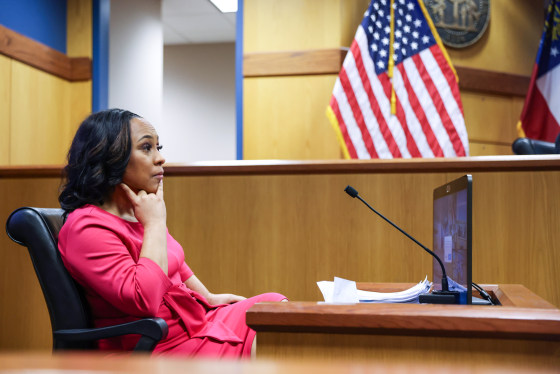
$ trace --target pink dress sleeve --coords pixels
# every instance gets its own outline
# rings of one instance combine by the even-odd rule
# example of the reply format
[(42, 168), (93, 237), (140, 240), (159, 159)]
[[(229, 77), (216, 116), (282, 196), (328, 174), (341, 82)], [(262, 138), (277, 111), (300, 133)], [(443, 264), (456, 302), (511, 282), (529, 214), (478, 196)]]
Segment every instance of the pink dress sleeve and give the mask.
[(147, 258), (139, 258), (141, 242), (137, 243), (126, 237), (120, 237), (117, 232), (111, 230), (110, 223), (104, 224), (98, 219), (82, 216), (71, 223), (64, 240), (64, 248), (74, 248), (63, 256), (65, 264), (72, 275), (79, 283), (88, 285), (90, 289), (117, 309), (129, 315), (139, 317), (146, 317), (155, 316), (163, 300), (163, 296), (173, 283), (156, 263)]
[(181, 281), (184, 282), (194, 274), (193, 272), (188, 266), (185, 262), (183, 262), (179, 270)]

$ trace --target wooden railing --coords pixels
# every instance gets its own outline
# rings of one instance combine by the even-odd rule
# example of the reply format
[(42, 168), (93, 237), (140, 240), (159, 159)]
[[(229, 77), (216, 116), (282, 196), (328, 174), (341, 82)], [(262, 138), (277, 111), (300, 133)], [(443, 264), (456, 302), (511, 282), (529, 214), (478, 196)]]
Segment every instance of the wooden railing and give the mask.
[[(245, 77), (288, 76), (323, 74), (338, 74), (347, 51), (344, 47), (339, 49), (327, 49), (300, 51), (272, 52), (268, 53), (249, 53), (244, 56), (243, 68)], [(484, 70), (467, 67), (455, 66), (459, 80), (460, 89), (495, 94), (521, 96), (525, 96), (529, 87), (530, 77), (526, 76)]]
[(56, 50), (7, 28), (0, 24), (0, 53), (31, 66), (64, 79), (70, 81), (83, 81), (90, 80), (92, 76), (91, 58), (86, 57), (69, 57), (62, 53)]

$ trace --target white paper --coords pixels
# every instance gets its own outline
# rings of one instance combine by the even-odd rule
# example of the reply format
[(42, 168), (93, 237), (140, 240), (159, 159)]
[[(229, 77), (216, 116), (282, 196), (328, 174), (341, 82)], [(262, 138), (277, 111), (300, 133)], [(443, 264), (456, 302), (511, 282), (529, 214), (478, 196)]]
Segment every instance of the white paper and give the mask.
[(433, 283), (427, 281), (427, 275), (425, 279), (409, 289), (399, 292), (385, 293), (357, 290), (355, 282), (335, 277), (334, 282), (326, 281), (316, 282), (323, 295), (325, 302), (330, 303), (345, 303), (368, 302), (373, 303), (377, 302), (386, 303), (409, 303), (418, 302), (418, 298), (420, 294), (427, 293)]
[(334, 282), (324, 281), (316, 282), (323, 295), (325, 302), (330, 303), (358, 303), (358, 293), (355, 282), (344, 279), (338, 277), (334, 277)]

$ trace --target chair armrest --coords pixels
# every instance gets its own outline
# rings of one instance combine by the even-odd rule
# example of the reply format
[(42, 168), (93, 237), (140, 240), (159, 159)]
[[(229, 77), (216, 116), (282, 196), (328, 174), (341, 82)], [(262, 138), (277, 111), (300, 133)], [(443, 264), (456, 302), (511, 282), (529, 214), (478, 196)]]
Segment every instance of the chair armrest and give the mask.
[(131, 334), (140, 334), (141, 337), (133, 351), (152, 351), (160, 340), (165, 338), (168, 333), (168, 325), (162, 318), (147, 318), (139, 320), (117, 325), (98, 328), (84, 329), (71, 329), (57, 330), (53, 332), (54, 336), (58, 339), (69, 341), (91, 341)]

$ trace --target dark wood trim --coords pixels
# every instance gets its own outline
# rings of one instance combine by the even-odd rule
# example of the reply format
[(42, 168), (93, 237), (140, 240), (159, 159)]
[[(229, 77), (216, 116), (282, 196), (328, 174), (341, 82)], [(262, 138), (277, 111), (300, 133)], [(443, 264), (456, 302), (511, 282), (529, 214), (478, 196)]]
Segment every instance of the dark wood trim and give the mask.
[[(328, 49), (297, 51), (253, 53), (244, 54), (244, 77), (296, 76), (301, 75), (332, 74), (338, 74), (348, 49), (343, 47), (338, 49)], [(455, 66), (459, 79), (459, 85), (461, 89), (500, 95), (525, 96), (529, 87), (530, 77), (467, 67)]]
[(517, 96), (523, 97), (527, 94), (530, 82), (530, 76), (526, 76), (478, 69), (466, 67), (456, 66), (457, 74), (459, 78), (459, 88), (471, 91), (475, 91), (493, 94)]
[(86, 81), (91, 79), (92, 75), (91, 59), (87, 57), (82, 57), (72, 58), (54, 49), (0, 25), (0, 53), (14, 59), (48, 73), (69, 81)]
[[(533, 156), (487, 156), (456, 158), (375, 160), (335, 160), (313, 161), (283, 160), (257, 160), (202, 162), (187, 164), (170, 164), (165, 166), (165, 176), (232, 176), (255, 175), (320, 174), (384, 174), (407, 173), (494, 172), (547, 171), (560, 171), (560, 155), (535, 155)], [(0, 178), (61, 177), (62, 165), (47, 165), (45, 166), (8, 166), (0, 167)]]
[(243, 62), (243, 69), (244, 77), (285, 76), (328, 74), (338, 74), (348, 50), (342, 49), (324, 49), (318, 50), (296, 51), (261, 53), (249, 53), (244, 55)]

